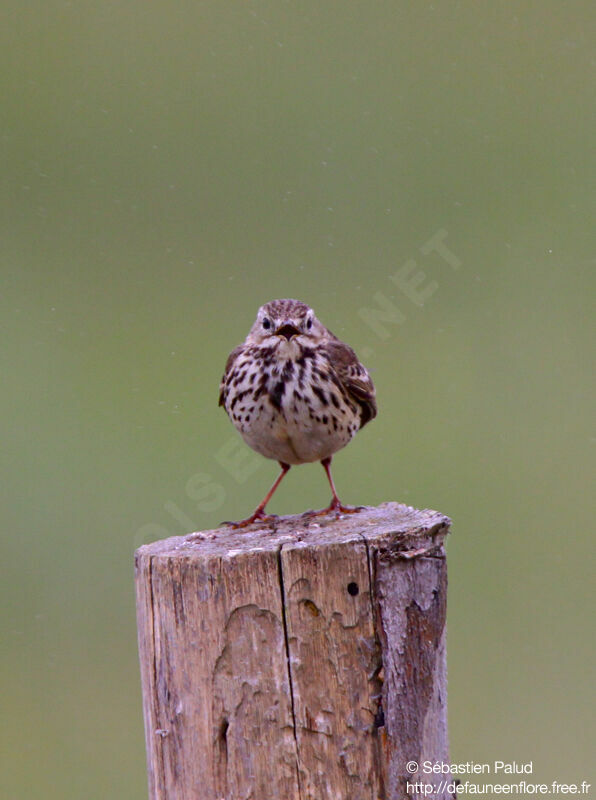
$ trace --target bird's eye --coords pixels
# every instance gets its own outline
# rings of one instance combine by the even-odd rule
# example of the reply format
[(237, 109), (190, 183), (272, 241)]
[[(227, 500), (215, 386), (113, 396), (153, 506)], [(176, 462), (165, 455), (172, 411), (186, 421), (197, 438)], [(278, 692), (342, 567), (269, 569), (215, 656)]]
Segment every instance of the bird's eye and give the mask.
[(263, 328), (267, 330), (271, 328), (271, 323), (269, 319), (268, 318), (264, 318), (262, 322), (262, 324)]
[(310, 330), (312, 327), (313, 323), (312, 318), (308, 318), (306, 322), (306, 326), (307, 330)]

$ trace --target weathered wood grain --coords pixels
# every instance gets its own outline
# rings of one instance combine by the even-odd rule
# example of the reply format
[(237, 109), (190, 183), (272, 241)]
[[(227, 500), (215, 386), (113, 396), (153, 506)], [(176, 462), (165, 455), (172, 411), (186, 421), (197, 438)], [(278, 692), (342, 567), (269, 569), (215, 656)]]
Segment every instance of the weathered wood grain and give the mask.
[(137, 610), (150, 795), (153, 800), (395, 800), (407, 796), (407, 761), (447, 760), (445, 641), (446, 567), (443, 543), (450, 521), (441, 514), (389, 503), (344, 517), (292, 517), (238, 531), (224, 528), (166, 540), (139, 548), (136, 555)]

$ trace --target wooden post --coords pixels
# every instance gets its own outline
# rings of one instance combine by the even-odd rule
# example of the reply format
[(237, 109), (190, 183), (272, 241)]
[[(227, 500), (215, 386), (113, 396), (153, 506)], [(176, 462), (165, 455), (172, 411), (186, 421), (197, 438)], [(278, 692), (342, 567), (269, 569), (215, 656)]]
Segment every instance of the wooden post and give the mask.
[[(447, 575), (443, 542), (449, 528), (450, 519), (434, 511), (420, 511), (393, 502), (340, 518), (296, 516), (240, 531), (224, 528), (169, 539), (141, 547), (136, 554), (137, 609), (150, 799), (160, 800), (413, 800), (415, 781), (433, 782), (421, 772), (423, 760), (448, 763), (445, 630)], [(447, 783), (437, 780), (433, 798), (451, 798)], [(410, 762), (420, 763), (420, 772), (413, 771)]]

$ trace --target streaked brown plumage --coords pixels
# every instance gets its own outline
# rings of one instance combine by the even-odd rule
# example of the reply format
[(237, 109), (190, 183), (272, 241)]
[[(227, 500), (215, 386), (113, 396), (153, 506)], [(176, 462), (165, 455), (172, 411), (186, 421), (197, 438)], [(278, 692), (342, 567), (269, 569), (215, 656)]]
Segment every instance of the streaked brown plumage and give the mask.
[(374, 385), (366, 369), (358, 360), (353, 350), (322, 325), (308, 306), (298, 300), (273, 300), (262, 306), (245, 341), (230, 353), (221, 382), (219, 401), (246, 442), (259, 453), (280, 463), (282, 472), (262, 502), (251, 516), (235, 525), (240, 527), (265, 518), (265, 506), (291, 465), (320, 461), (325, 469), (332, 489), (333, 498), (329, 507), (320, 513), (356, 510), (341, 505), (329, 470), (333, 454), (346, 445), (360, 428), (377, 415)]

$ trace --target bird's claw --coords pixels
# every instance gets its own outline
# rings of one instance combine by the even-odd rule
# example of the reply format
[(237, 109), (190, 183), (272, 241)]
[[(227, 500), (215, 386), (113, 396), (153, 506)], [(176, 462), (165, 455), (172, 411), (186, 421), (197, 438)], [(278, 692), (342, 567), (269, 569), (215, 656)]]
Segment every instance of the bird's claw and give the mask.
[(365, 509), (365, 506), (344, 506), (341, 502), (332, 501), (328, 507), (317, 510), (310, 510), (303, 512), (302, 517), (309, 517), (322, 516), (334, 513), (337, 518), (342, 514), (350, 514), (357, 513)]
[(357, 513), (364, 510), (365, 506), (346, 506), (340, 503), (336, 504), (332, 503), (325, 511), (328, 513), (333, 513), (338, 517), (342, 514), (352, 514)]
[(262, 510), (257, 509), (251, 516), (243, 520), (237, 521), (223, 521), (220, 525), (227, 525), (234, 529), (239, 529), (247, 527), (256, 522), (268, 523), (277, 521), (279, 519), (278, 515), (271, 514), (267, 514)]

